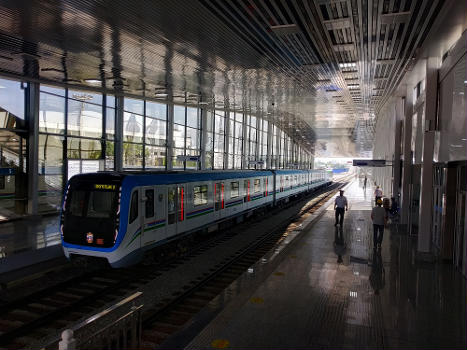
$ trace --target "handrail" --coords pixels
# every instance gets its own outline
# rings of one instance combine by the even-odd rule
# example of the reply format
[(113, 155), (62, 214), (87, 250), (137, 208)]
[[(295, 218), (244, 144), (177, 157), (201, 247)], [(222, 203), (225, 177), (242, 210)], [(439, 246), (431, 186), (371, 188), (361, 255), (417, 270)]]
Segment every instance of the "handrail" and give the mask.
[(141, 325), (143, 304), (138, 302), (142, 298), (143, 292), (137, 292), (90, 317), (61, 332), (61, 336), (56, 336), (47, 342), (45, 346), (41, 345), (41, 350), (56, 350), (57, 348), (63, 350), (67, 350), (94, 348), (110, 348), (117, 349), (134, 348), (139, 346), (141, 339)]

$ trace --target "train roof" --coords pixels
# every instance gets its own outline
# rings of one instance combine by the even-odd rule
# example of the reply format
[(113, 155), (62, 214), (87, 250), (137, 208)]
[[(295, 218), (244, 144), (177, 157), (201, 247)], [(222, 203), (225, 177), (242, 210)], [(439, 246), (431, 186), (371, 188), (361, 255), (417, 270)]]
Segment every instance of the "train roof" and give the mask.
[(294, 174), (306, 172), (307, 170), (248, 170), (237, 171), (235, 170), (226, 170), (222, 171), (178, 171), (164, 172), (160, 171), (148, 172), (142, 172), (138, 171), (130, 172), (102, 172), (81, 174), (77, 175), (84, 180), (125, 180), (126, 183), (130, 183), (136, 185), (155, 184), (172, 184), (188, 182), (205, 181), (211, 181), (241, 178), (249, 178), (257, 176), (272, 176), (274, 172), (278, 174)]

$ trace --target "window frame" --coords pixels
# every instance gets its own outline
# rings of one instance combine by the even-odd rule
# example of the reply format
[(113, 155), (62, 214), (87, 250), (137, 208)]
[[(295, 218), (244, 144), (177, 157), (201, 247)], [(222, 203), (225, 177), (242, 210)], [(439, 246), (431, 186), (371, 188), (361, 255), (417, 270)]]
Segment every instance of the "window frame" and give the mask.
[(254, 181), (254, 193), (256, 193), (261, 192), (261, 179), (259, 178), (255, 178)]
[[(145, 204), (145, 219), (152, 218), (155, 216), (155, 191), (152, 187), (152, 189), (145, 189), (145, 190), (144, 194), (146, 199)], [(152, 208), (149, 208), (150, 209), (151, 209), (150, 213), (152, 213), (152, 214), (148, 216), (148, 208), (148, 204), (152, 204)], [(150, 201), (148, 196), (148, 192), (152, 192), (152, 201)]]
[[(128, 220), (129, 224), (131, 224), (138, 218), (139, 214), (139, 202), (138, 190), (135, 190), (132, 194), (131, 196), (129, 212)], [(134, 212), (134, 208), (136, 208), (135, 210)]]
[[(209, 191), (208, 186), (207, 184), (201, 184), (193, 187), (193, 206), (196, 207), (208, 204), (209, 199), (208, 192)], [(195, 202), (196, 194), (197, 193), (198, 193), (202, 196), (198, 199), (202, 200), (199, 203)], [(196, 192), (197, 189), (199, 189), (199, 192)]]
[[(239, 181), (234, 181), (230, 183), (230, 198), (236, 198), (240, 196)], [(232, 191), (234, 191), (233, 186), (235, 183), (236, 185), (236, 194)]]

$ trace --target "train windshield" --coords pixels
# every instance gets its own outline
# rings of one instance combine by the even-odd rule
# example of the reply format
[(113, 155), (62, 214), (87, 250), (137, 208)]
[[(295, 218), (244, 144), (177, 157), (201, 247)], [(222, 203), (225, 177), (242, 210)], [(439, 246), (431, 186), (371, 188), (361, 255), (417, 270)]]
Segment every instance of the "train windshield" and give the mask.
[(120, 181), (110, 181), (106, 179), (98, 178), (80, 177), (78, 176), (71, 179), (68, 191), (65, 200), (64, 211), (62, 217), (63, 240), (68, 243), (88, 246), (103, 247), (112, 247), (115, 243), (116, 234), (118, 227), (119, 218), (118, 214)]
[(113, 191), (93, 191), (77, 190), (72, 193), (69, 209), (69, 214), (73, 216), (85, 218), (111, 218), (115, 211), (114, 205), (117, 199), (117, 192)]

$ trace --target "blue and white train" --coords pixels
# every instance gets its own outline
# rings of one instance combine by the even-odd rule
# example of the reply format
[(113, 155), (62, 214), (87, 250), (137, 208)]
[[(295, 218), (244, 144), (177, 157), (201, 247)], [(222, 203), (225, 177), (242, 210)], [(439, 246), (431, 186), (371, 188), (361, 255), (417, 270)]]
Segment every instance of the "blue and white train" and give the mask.
[(122, 267), (138, 262), (147, 250), (191, 232), (206, 228), (211, 228), (223, 221), (249, 213), (263, 206), (274, 206), (281, 202), (288, 201), (290, 197), (328, 185), (332, 180), (332, 172), (319, 170), (273, 170), (271, 171), (245, 171), (157, 173), (136, 173), (104, 172), (75, 175), (68, 182), (63, 200), (60, 225), (63, 249), (67, 259), (74, 255), (83, 256), (92, 256), (107, 259), (112, 267)]

